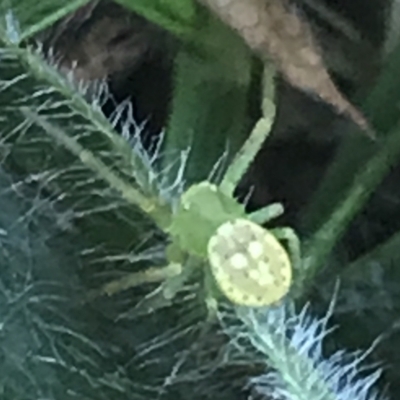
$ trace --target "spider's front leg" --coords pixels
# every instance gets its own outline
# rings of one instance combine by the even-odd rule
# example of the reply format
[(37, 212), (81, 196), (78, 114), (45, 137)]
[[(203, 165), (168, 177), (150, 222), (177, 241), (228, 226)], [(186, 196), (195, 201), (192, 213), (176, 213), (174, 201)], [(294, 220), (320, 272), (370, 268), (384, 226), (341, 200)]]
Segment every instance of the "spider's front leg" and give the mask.
[(149, 283), (156, 283), (171, 279), (181, 274), (182, 269), (180, 264), (175, 263), (171, 263), (164, 267), (151, 267), (145, 270), (128, 274), (119, 279), (110, 282), (104, 285), (99, 289), (94, 290), (88, 293), (86, 297), (86, 301), (90, 301), (97, 297), (106, 295), (107, 296), (112, 296), (120, 292)]
[(89, 301), (100, 296), (111, 296), (120, 292), (149, 283), (158, 283), (162, 282), (160, 286), (151, 292), (138, 302), (133, 309), (121, 315), (118, 319), (130, 319), (153, 312), (161, 308), (168, 307), (178, 292), (183, 288), (185, 284), (195, 271), (198, 264), (193, 258), (187, 256), (181, 251), (179, 247), (173, 243), (168, 247), (167, 254), (168, 265), (163, 267), (151, 267), (145, 270), (125, 275), (123, 278), (107, 283), (102, 287), (91, 292), (85, 297), (85, 301)]
[[(171, 305), (174, 298), (183, 288), (186, 282), (188, 281), (195, 271), (197, 264), (195, 260), (189, 258), (187, 262), (183, 265), (178, 264), (180, 272), (166, 278), (160, 286), (140, 300), (132, 310), (130, 310), (119, 317), (119, 319), (132, 319), (142, 315), (148, 314)], [(175, 267), (177, 269), (177, 263)]]

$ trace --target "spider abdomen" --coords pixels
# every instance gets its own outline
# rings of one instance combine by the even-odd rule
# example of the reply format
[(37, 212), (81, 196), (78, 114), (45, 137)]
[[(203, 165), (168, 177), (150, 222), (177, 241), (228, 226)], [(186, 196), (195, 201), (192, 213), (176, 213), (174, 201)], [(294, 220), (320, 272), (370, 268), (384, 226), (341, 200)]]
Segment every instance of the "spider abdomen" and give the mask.
[(212, 273), (220, 290), (231, 302), (245, 306), (260, 307), (275, 303), (285, 296), (289, 290), (292, 280), (292, 267), (287, 252), (274, 235), (251, 221), (239, 218), (222, 224), (211, 238), (208, 244), (208, 255)]

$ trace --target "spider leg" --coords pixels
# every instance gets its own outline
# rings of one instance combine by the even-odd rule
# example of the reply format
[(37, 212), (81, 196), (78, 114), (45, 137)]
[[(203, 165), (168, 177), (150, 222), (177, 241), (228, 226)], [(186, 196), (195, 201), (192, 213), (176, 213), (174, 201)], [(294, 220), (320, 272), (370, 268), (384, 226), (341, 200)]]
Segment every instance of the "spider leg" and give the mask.
[(197, 265), (193, 260), (189, 259), (187, 263), (180, 269), (181, 272), (165, 279), (161, 285), (138, 302), (134, 308), (121, 315), (118, 319), (133, 319), (140, 316), (154, 312), (162, 308), (170, 306), (173, 302), (173, 300), (177, 293), (182, 290), (185, 284), (194, 272)]
[(260, 225), (262, 225), (284, 214), (284, 209), (281, 203), (273, 203), (262, 208), (249, 214), (248, 215), (249, 220), (256, 223)]
[(271, 234), (272, 232), (276, 238), (280, 240), (284, 240), (287, 244), (289, 253), (292, 263), (294, 270), (299, 271), (301, 267), (302, 263), (301, 252), (301, 245), (300, 240), (295, 232), (292, 228), (286, 227), (281, 227), (279, 228), (275, 228), (270, 230)]
[(250, 166), (256, 157), (270, 133), (275, 117), (276, 110), (274, 101), (275, 85), (275, 68), (267, 64), (264, 69), (262, 86), (263, 92), (263, 98), (262, 105), (263, 117), (258, 121), (247, 139), (229, 166), (221, 182), (220, 187), (222, 191), (229, 195), (233, 195), (235, 189)]
[(215, 297), (216, 290), (216, 286), (213, 278), (209, 270), (210, 269), (206, 269), (204, 275), (204, 299), (207, 310), (207, 322), (213, 322), (217, 319), (218, 303), (217, 299)]
[(111, 296), (117, 293), (148, 283), (160, 282), (170, 278), (181, 273), (181, 265), (172, 263), (164, 267), (151, 267), (143, 271), (128, 274), (119, 279), (111, 281), (100, 288), (93, 291), (88, 294), (88, 299), (90, 300), (103, 295)]
[(131, 309), (121, 315), (117, 319), (117, 321), (127, 319), (134, 319), (141, 316), (148, 314), (160, 309), (168, 307), (172, 304), (172, 299), (168, 299), (164, 297), (164, 285), (162, 284), (156, 288), (156, 289), (149, 293), (138, 302), (133, 309)]
[(221, 182), (220, 187), (223, 192), (232, 196), (235, 189), (250, 166), (268, 135), (270, 131), (273, 121), (262, 117), (257, 123), (250, 135), (229, 166)]

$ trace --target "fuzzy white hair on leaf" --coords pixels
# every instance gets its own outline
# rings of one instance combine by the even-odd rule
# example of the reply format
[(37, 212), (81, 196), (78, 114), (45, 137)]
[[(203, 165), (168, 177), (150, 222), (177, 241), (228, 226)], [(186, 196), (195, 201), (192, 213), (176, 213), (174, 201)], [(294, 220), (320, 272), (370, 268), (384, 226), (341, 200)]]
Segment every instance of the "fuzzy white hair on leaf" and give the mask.
[(296, 312), (293, 304), (288, 302), (274, 307), (258, 309), (240, 307), (236, 309), (236, 314), (235, 318), (239, 318), (239, 324), (226, 321), (226, 315), (221, 314), (221, 319), (225, 330), (232, 339), (231, 344), (242, 352), (250, 347), (263, 357), (266, 357), (266, 372), (250, 379), (249, 385), (259, 395), (266, 399), (287, 400), (383, 400), (384, 398), (375, 387), (381, 374), (381, 370), (376, 370), (371, 373), (367, 374), (362, 364), (373, 349), (376, 343), (366, 352), (349, 352), (341, 350), (329, 356), (325, 356), (323, 352), (323, 341), (331, 331), (328, 327), (328, 322), (332, 314), (332, 306), (323, 318), (316, 318), (311, 313), (309, 305), (305, 306), (300, 312)]

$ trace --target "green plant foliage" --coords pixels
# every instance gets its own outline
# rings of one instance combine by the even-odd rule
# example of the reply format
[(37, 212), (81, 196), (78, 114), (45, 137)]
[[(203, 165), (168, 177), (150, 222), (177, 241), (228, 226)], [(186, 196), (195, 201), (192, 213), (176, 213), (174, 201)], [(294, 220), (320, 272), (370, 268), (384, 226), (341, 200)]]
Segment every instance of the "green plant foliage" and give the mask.
[(12, 41), (17, 42), (29, 39), (49, 27), (62, 18), (75, 11), (79, 8), (87, 4), (90, 0), (76, 0), (67, 2), (60, 0), (53, 1), (47, 0), (33, 3), (31, 0), (14, 1), (10, 0), (1, 2), (0, 7), (0, 11), (3, 19), (0, 26), (3, 31), (2, 37), (5, 38), (7, 36)]
[(181, 37), (185, 37), (193, 31), (196, 27), (196, 7), (197, 5), (194, 0), (155, 0), (150, 2), (145, 0), (118, 0), (116, 1), (128, 9), (134, 11), (176, 35)]
[[(327, 321), (335, 305), (323, 319), (313, 318), (310, 309), (295, 307), (310, 300), (308, 289), (312, 286), (325, 302), (311, 301), (325, 310), (331, 295), (330, 285), (340, 276), (346, 292), (339, 294), (338, 321), (344, 323), (345, 338), (366, 346), (384, 332), (396, 332), (399, 322), (398, 260), (399, 231), (387, 241), (351, 263), (340, 262), (343, 273), (329, 267), (330, 276), (315, 286), (317, 273), (329, 264), (330, 254), (356, 216), (399, 159), (399, 49), (393, 51), (387, 66), (364, 106), (378, 134), (377, 142), (354, 136), (347, 139), (303, 219), (305, 251), (300, 254), (300, 243), (292, 230), (258, 226), (284, 213), (282, 205), (276, 203), (249, 214), (233, 193), (270, 132), (275, 117), (274, 88), (275, 71), (266, 64), (263, 84), (255, 73), (253, 55), (237, 35), (194, 2), (187, 0), (118, 0), (122, 4), (183, 39), (175, 63), (171, 110), (162, 147), (153, 157), (144, 148), (132, 122), (118, 121), (129, 134), (122, 137), (102, 112), (99, 99), (89, 100), (87, 93), (45, 61), (40, 53), (24, 46), (24, 42), (86, 2), (23, 2), (3, 5), (1, 28), (0, 100), (2, 125), (0, 155), (3, 167), (18, 174), (19, 181), (8, 186), (0, 170), (1, 197), (7, 207), (0, 230), (0, 247), (3, 260), (0, 278), (1, 342), (0, 361), (6, 372), (0, 379), (0, 394), (15, 399), (20, 386), (7, 376), (7, 368), (22, 381), (23, 392), (42, 398), (69, 400), (73, 398), (127, 399), (136, 394), (141, 398), (163, 398), (165, 393), (172, 398), (235, 398), (230, 394), (219, 396), (220, 383), (208, 386), (207, 379), (220, 380), (218, 373), (239, 365), (238, 376), (258, 376), (249, 382), (265, 397), (299, 399), (318, 398), (364, 400), (378, 398), (369, 394), (379, 374), (361, 380), (355, 375), (364, 356), (345, 357), (342, 351), (327, 358), (321, 344), (328, 330)], [(27, 240), (15, 240), (22, 226), (26, 237), (32, 229), (29, 217), (44, 197), (57, 210), (51, 215), (64, 230), (73, 232), (80, 258), (64, 264), (64, 254), (49, 263), (47, 258), (33, 263), (31, 257), (14, 265), (13, 253), (35, 254)], [(204, 304), (210, 305), (215, 288), (234, 304), (234, 319), (225, 323), (226, 312), (223, 302), (217, 304), (218, 319), (210, 349), (199, 349), (198, 326), (205, 326)], [(71, 290), (66, 291), (65, 310), (57, 305), (73, 272), (87, 280), (77, 303), (72, 305)], [(40, 251), (65, 248), (52, 244), (56, 234), (43, 231), (32, 242)], [(19, 189), (27, 186), (37, 188), (36, 199), (29, 198), (22, 212), (14, 207)], [(261, 117), (256, 126), (248, 108), (256, 96)], [(94, 316), (87, 303), (99, 301), (99, 295), (107, 298)], [(115, 312), (112, 298), (132, 288)], [(148, 255), (136, 250), (144, 244), (158, 248)], [(47, 291), (48, 278), (59, 279), (57, 288)], [(389, 346), (388, 359), (395, 356), (398, 340)], [(81, 313), (79, 324), (69, 312), (74, 306)], [(18, 353), (9, 344), (11, 333), (17, 340)], [(32, 317), (30, 313), (38, 304), (42, 309)], [(164, 313), (155, 312), (161, 303)]]
[(202, 15), (202, 27), (191, 36), (197, 47), (184, 45), (176, 59), (174, 75), (174, 89), (171, 114), (169, 119), (164, 147), (165, 156), (162, 166), (167, 167), (173, 164), (177, 153), (190, 150), (189, 157), (185, 173), (188, 184), (199, 182), (208, 178), (209, 174), (225, 152), (229, 153), (226, 162), (236, 153), (244, 142), (251, 127), (248, 117), (249, 99), (251, 85), (252, 55), (237, 35), (205, 11)]
[(397, 48), (391, 55), (384, 69), (376, 86), (369, 96), (365, 101), (365, 108), (370, 116), (378, 133), (378, 139), (374, 141), (351, 135), (341, 146), (335, 160), (307, 210), (304, 211), (302, 220), (304, 232), (310, 237), (306, 249), (310, 278), (319, 270), (354, 218), (367, 204), (368, 200), (394, 166), (398, 163), (400, 150), (400, 140), (398, 124), (399, 80), (395, 78), (400, 62), (400, 48)]

